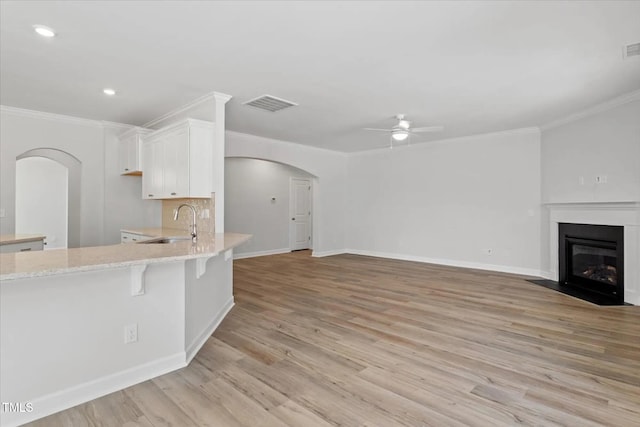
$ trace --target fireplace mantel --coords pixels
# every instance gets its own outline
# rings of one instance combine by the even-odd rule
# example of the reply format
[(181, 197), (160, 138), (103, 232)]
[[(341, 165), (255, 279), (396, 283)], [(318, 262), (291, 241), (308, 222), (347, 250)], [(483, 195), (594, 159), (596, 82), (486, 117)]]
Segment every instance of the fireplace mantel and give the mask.
[(568, 223), (624, 226), (624, 245), (625, 261), (624, 265), (625, 277), (625, 290), (624, 301), (636, 305), (640, 305), (640, 201), (619, 201), (617, 202), (555, 202), (543, 203), (543, 207), (547, 209), (549, 221), (549, 263), (550, 269), (547, 278), (558, 282), (558, 223), (564, 222)]
[(580, 202), (545, 202), (541, 205), (551, 208), (589, 209), (599, 209), (614, 210), (618, 209), (627, 210), (636, 210), (640, 209), (640, 201), (619, 201), (615, 202), (601, 201), (582, 201)]

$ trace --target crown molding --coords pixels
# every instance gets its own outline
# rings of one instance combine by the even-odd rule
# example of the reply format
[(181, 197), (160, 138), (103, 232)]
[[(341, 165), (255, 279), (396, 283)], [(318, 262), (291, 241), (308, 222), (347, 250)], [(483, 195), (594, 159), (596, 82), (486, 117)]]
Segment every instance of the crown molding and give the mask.
[[(127, 126), (125, 130), (118, 136), (121, 138), (125, 138), (131, 135), (138, 134), (143, 135), (147, 135), (153, 132), (153, 130), (151, 129), (144, 128), (137, 126)], [(119, 129), (119, 128), (114, 126), (114, 128)], [(125, 128), (124, 126), (121, 128)]]
[(46, 112), (21, 108), (3, 105), (0, 105), (0, 112), (7, 113), (19, 116), (56, 121), (66, 123), (83, 125), (88, 126), (94, 126), (104, 128), (109, 128), (118, 130), (123, 129), (125, 130), (134, 127), (133, 125), (114, 122), (82, 118), (78, 117)]
[(540, 128), (536, 127), (527, 127), (523, 128), (509, 129), (500, 131), (477, 134), (470, 135), (439, 140), (433, 141), (430, 142), (463, 142), (475, 139), (482, 138), (491, 138), (496, 137), (513, 135), (534, 134), (540, 134)]
[[(299, 151), (302, 149), (335, 155), (346, 158), (348, 157), (350, 153), (314, 146), (288, 141), (271, 138), (263, 136), (246, 133), (225, 129), (225, 134), (228, 136), (236, 137), (240, 139), (246, 139), (246, 138), (262, 140), (266, 143), (272, 143), (286, 146), (294, 150)], [(231, 155), (227, 157), (245, 157), (241, 155)], [(225, 140), (229, 143), (229, 137)]]
[[(524, 128), (520, 128), (494, 132), (478, 134), (427, 141), (417, 143), (398, 145), (393, 145), (393, 150), (401, 150), (410, 149), (413, 147), (420, 147), (426, 145), (446, 143), (454, 143), (465, 142), (480, 139), (485, 139), (513, 135), (525, 135), (529, 134), (536, 135), (540, 135), (540, 129), (537, 127), (528, 127)], [(384, 151), (389, 151), (391, 147), (387, 146), (378, 148), (358, 151), (348, 153), (349, 156), (353, 156), (370, 153), (372, 154)]]
[(140, 129), (140, 128), (134, 125), (120, 123), (107, 121), (102, 121), (100, 122), (104, 128), (127, 131), (133, 129)]
[(541, 131), (545, 131), (551, 129), (585, 118), (604, 112), (628, 103), (640, 100), (640, 90), (637, 90), (617, 97), (596, 105), (589, 108), (572, 114), (565, 117), (547, 123), (540, 126)]
[(230, 100), (233, 96), (214, 91), (206, 94), (192, 101), (166, 113), (144, 124), (143, 127), (150, 128), (157, 124), (167, 120), (184, 112), (212, 100), (218, 101), (222, 101), (225, 103)]
[(0, 109), (3, 113), (8, 113), (24, 117), (29, 117), (56, 121), (70, 123), (94, 126), (103, 127), (103, 122), (98, 120), (80, 118), (78, 117), (64, 115), (20, 108), (2, 105), (1, 104)]
[(218, 92), (213, 92), (213, 95), (216, 100), (217, 101), (221, 101), (225, 104), (234, 96)]
[[(210, 122), (196, 119), (187, 118), (172, 123), (157, 130), (153, 130), (148, 134), (154, 137), (158, 135), (163, 135), (185, 126), (192, 126), (204, 128), (209, 130), (213, 130), (215, 126), (214, 122)], [(145, 129), (144, 127), (139, 129)]]

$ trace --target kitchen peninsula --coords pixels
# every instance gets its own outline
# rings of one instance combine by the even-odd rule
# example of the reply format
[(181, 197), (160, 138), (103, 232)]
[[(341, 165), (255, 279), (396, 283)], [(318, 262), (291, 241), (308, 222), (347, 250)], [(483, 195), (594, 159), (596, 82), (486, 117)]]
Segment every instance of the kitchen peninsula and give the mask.
[(1, 402), (31, 403), (32, 412), (3, 413), (2, 425), (18, 425), (186, 366), (233, 306), (232, 250), (252, 237), (244, 234), (200, 234), (196, 243), (186, 240), (165, 244), (127, 244), (0, 255), (1, 349)]

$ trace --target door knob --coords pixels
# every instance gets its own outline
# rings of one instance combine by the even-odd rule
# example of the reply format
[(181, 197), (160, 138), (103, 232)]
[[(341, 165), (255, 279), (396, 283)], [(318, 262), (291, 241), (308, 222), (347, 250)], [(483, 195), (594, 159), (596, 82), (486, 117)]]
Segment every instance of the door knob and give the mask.
[(294, 221), (295, 221), (295, 218), (290, 218)]

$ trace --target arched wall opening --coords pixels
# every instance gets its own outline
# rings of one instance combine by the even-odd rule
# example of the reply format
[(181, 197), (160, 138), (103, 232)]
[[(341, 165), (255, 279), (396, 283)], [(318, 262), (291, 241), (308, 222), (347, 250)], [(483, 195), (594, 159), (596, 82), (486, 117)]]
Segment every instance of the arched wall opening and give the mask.
[[(253, 238), (246, 244), (236, 250), (236, 258), (276, 254), (302, 249), (313, 249), (317, 228), (314, 220), (317, 203), (314, 189), (318, 181), (316, 176), (304, 170), (288, 164), (260, 158), (235, 156), (225, 158), (225, 231), (253, 234)], [(308, 204), (304, 202), (301, 188), (306, 185), (310, 186)], [(305, 211), (308, 205), (309, 216), (296, 214), (296, 208), (302, 207)], [(301, 243), (301, 237), (308, 233), (309, 239), (308, 244)], [(307, 220), (308, 224), (302, 225)]]
[(47, 158), (34, 156), (20, 159), (16, 161), (16, 168), (15, 233), (21, 235), (36, 234), (45, 235), (44, 250), (53, 249), (67, 248), (68, 228), (68, 169), (63, 165)]
[[(349, 207), (347, 196), (348, 192), (348, 182), (347, 165), (350, 158), (347, 154), (299, 144), (226, 130), (225, 135), (225, 158), (241, 157), (258, 159), (276, 162), (292, 166), (313, 175), (313, 256), (325, 256), (343, 253), (345, 249), (347, 231), (345, 225)], [(233, 230), (225, 228), (228, 232)]]
[[(66, 190), (67, 198), (67, 227), (66, 246), (71, 248), (80, 246), (81, 208), (81, 194), (82, 164), (80, 160), (74, 156), (64, 151), (51, 148), (38, 148), (24, 152), (16, 157), (16, 163), (22, 159), (35, 158), (43, 158), (48, 159), (61, 165), (67, 169), (67, 186)], [(18, 195), (17, 192), (20, 191), (24, 193), (24, 189), (20, 189), (16, 188), (16, 197), (23, 197), (24, 194)], [(41, 211), (43, 215), (47, 214), (46, 205)]]

